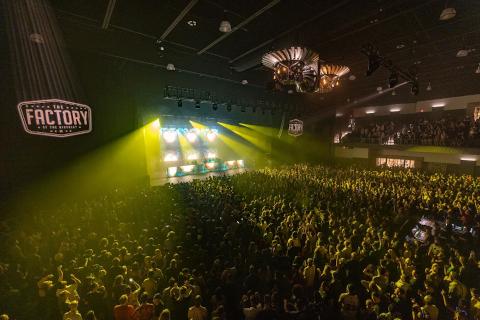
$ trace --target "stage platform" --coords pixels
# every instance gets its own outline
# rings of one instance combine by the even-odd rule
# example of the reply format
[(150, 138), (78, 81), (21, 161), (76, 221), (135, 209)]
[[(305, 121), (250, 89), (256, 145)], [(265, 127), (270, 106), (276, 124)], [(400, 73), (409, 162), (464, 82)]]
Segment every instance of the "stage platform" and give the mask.
[(191, 182), (194, 180), (199, 180), (206, 179), (210, 177), (227, 176), (243, 173), (250, 170), (242, 167), (241, 169), (234, 169), (221, 172), (210, 172), (203, 174), (193, 175), (189, 175), (181, 177), (163, 177), (150, 180), (151, 186), (159, 186), (167, 184), (174, 184), (178, 183)]

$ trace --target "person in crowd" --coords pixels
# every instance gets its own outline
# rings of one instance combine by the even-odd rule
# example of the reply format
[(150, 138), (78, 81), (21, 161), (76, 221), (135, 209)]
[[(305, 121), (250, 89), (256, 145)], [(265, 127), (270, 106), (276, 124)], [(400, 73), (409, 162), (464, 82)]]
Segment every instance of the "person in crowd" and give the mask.
[(194, 299), (194, 305), (188, 309), (188, 320), (207, 320), (208, 313), (207, 308), (201, 305), (201, 300), (202, 300), (200, 295), (196, 295)]
[(79, 311), (78, 310), (78, 302), (75, 300), (71, 301), (69, 301), (69, 311), (64, 314), (63, 319), (66, 320), (82, 320), (82, 317)]
[(133, 306), (128, 304), (128, 296), (124, 294), (124, 295), (120, 296), (119, 300), (119, 304), (115, 306), (113, 311), (115, 320), (135, 320), (135, 310)]

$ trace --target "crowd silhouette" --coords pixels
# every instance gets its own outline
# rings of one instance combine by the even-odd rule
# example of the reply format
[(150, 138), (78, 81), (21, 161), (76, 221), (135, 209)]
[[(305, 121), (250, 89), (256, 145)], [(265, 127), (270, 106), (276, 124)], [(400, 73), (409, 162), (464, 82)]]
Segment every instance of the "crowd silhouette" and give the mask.
[[(424, 173), (416, 171), (296, 165), (145, 189), (116, 190), (94, 198), (43, 209), (21, 212), (1, 224), (0, 291), (0, 319), (132, 319), (211, 320), (318, 319), (480, 319), (480, 264), (479, 260), (480, 196), (480, 178)], [(436, 221), (431, 228), (426, 228), (422, 240), (412, 235), (410, 222), (415, 223), (421, 216)]]

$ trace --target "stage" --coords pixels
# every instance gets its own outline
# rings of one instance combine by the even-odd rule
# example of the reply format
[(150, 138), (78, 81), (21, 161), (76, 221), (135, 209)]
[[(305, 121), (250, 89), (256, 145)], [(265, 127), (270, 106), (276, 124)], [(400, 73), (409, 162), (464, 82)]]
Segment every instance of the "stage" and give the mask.
[(235, 169), (219, 172), (210, 172), (203, 174), (193, 175), (189, 175), (181, 177), (163, 177), (155, 179), (150, 179), (151, 186), (159, 186), (167, 184), (173, 184), (191, 182), (194, 180), (202, 180), (211, 177), (228, 176), (247, 172), (249, 170), (245, 168), (241, 168), (239, 169)]

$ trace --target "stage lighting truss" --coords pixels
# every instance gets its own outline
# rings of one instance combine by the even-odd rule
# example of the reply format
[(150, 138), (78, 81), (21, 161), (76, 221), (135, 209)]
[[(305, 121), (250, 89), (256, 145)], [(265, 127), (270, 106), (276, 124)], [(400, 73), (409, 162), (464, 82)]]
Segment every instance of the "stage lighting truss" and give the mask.
[(385, 68), (390, 71), (390, 75), (388, 81), (389, 87), (394, 88), (398, 83), (400, 78), (404, 80), (411, 85), (411, 93), (416, 96), (419, 92), (419, 87), (418, 83), (417, 70), (415, 66), (411, 67), (408, 71), (405, 71), (396, 66), (392, 61), (382, 56), (377, 48), (371, 44), (367, 44), (362, 47), (361, 52), (368, 57), (368, 62), (368, 68), (367, 66), (366, 76), (370, 76), (374, 72), (381, 66)]
[(161, 134), (166, 143), (171, 144), (177, 141), (179, 135), (183, 135), (189, 143), (194, 143), (198, 142), (200, 136), (205, 140), (209, 142), (214, 142), (218, 135), (218, 130), (211, 128), (204, 128), (200, 129), (196, 128), (160, 128)]

